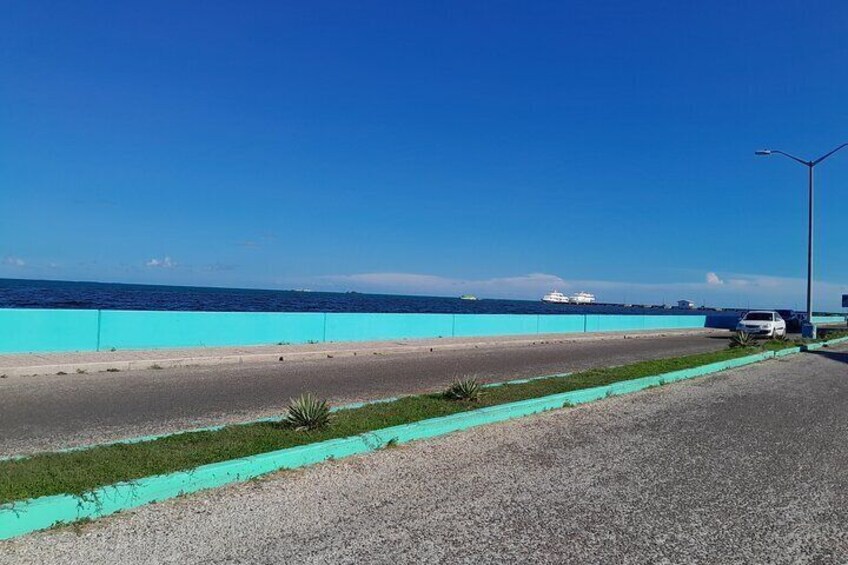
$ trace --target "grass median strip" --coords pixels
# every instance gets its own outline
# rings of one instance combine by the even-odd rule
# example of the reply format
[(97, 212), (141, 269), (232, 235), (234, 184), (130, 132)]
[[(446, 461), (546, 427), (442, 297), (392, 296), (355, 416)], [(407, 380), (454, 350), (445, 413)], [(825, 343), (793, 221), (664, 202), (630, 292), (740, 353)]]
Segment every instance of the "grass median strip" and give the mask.
[(758, 351), (750, 347), (644, 362), (611, 368), (590, 370), (565, 377), (543, 379), (491, 388), (476, 402), (449, 400), (439, 393), (401, 398), (392, 402), (368, 405), (336, 412), (329, 427), (316, 431), (296, 431), (273, 422), (228, 426), (218, 430), (181, 434), (141, 443), (108, 445), (80, 451), (37, 455), (23, 459), (0, 462), (0, 503), (58, 494), (82, 494), (98, 487), (150, 476), (191, 469), (199, 466), (362, 433), (476, 409), (635, 379), (742, 357)]

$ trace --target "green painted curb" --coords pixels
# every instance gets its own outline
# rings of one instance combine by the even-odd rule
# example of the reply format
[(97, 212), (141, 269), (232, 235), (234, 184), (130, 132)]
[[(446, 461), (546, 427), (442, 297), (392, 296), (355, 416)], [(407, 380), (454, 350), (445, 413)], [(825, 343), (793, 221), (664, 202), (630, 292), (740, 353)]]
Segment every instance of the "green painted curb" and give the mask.
[(825, 342), (826, 345), (834, 345), (842, 343), (848, 342), (848, 336), (844, 336), (846, 337), (836, 338), (832, 339)]
[(64, 523), (99, 517), (189, 493), (244, 481), (283, 469), (291, 469), (376, 450), (391, 442), (404, 443), (438, 436), (483, 425), (501, 422), (550, 410), (591, 402), (611, 396), (622, 395), (673, 382), (697, 377), (759, 362), (777, 356), (773, 351), (762, 353), (687, 369), (585, 389), (500, 405), (383, 429), (347, 438), (341, 438), (198, 467), (193, 469), (102, 487), (81, 495), (57, 495), (4, 504), (0, 508), (0, 541)]
[(804, 346), (796, 346), (798, 347), (793, 347), (780, 350), (774, 352), (774, 356), (778, 358), (799, 353), (804, 351)]

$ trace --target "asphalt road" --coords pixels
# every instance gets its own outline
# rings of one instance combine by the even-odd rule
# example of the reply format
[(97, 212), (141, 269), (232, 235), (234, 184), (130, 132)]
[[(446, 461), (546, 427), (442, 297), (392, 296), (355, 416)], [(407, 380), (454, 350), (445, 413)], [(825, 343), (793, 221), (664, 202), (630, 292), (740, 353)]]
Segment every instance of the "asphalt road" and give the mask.
[(770, 563), (832, 564), (848, 562), (848, 353), (844, 350), (795, 356), (575, 408), (553, 412), (274, 476), (269, 479), (172, 500), (73, 529), (65, 528), (0, 545), (0, 564), (47, 563), (388, 563), (685, 563), (727, 564)]
[(205, 367), (56, 376), (17, 377), (0, 380), (0, 455), (12, 455), (185, 429), (280, 414), (290, 398), (308, 390), (337, 404), (435, 390), (459, 377), (476, 376), (484, 380), (505, 380), (721, 349), (726, 347), (727, 336), (694, 335), (603, 340), (516, 346), (505, 346), (426, 353), (300, 361), (257, 365)]

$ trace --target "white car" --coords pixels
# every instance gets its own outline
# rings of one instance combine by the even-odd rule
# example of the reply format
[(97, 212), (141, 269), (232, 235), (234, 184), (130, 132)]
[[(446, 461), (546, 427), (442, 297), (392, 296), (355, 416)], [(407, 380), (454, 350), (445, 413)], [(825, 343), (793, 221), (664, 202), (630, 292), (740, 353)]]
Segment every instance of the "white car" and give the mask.
[(776, 311), (750, 311), (741, 318), (736, 327), (736, 331), (744, 332), (754, 336), (777, 337), (786, 335), (787, 329), (785, 320)]

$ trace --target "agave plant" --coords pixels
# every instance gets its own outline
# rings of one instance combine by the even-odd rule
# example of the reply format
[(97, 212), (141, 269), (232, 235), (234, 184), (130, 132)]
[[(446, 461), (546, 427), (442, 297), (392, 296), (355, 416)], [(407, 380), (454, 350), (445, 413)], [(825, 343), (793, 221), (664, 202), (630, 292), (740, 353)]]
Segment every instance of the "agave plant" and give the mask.
[(754, 345), (754, 339), (749, 333), (742, 331), (737, 331), (731, 338), (729, 346), (731, 348), (748, 347)]
[(781, 334), (774, 333), (776, 334), (770, 340), (780, 342), (784, 342), (788, 341), (788, 337), (785, 332)]
[(324, 427), (329, 423), (330, 415), (330, 411), (326, 401), (318, 399), (311, 394), (307, 393), (296, 399), (291, 399), (287, 411), (286, 416), (283, 418), (282, 423), (297, 430), (316, 430)]
[(465, 400), (474, 401), (478, 400), (482, 393), (482, 386), (475, 378), (467, 378), (458, 380), (451, 384), (445, 393), (445, 397), (454, 400)]

